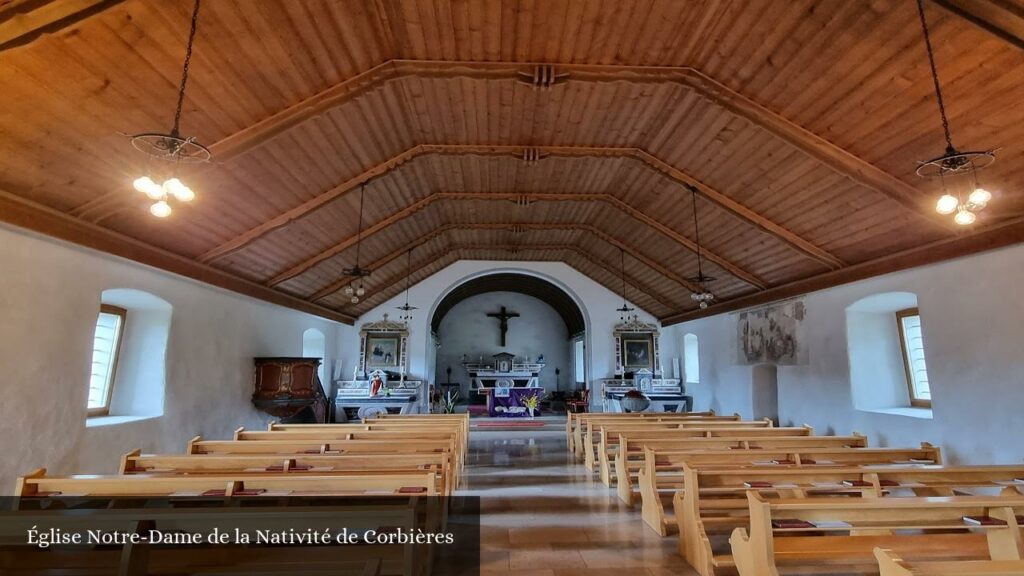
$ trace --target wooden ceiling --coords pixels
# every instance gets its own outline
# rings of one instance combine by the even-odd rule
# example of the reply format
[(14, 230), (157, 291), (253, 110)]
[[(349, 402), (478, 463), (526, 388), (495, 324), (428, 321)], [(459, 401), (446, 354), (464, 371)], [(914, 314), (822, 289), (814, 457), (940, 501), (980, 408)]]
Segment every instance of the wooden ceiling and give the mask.
[[(589, 1), (321, 0), (205, 0), (202, 9), (181, 129), (212, 149), (215, 162), (182, 175), (199, 197), (166, 220), (154, 219), (130, 182), (148, 167), (123, 134), (169, 129), (192, 3), (188, 0), (0, 0), (0, 219), (284, 305), (347, 322), (404, 290), (407, 250), (412, 248), (413, 283), (460, 259), (562, 261), (618, 293), (622, 250), (629, 299), (669, 324), (1024, 240), (1024, 4), (1017, 0), (944, 0), (926, 4), (955, 142), (963, 149), (998, 149), (998, 160), (981, 178), (996, 197), (974, 226), (959, 230), (933, 212), (939, 185), (915, 176), (917, 161), (939, 155), (944, 146), (914, 1)], [(367, 182), (361, 263), (374, 271), (365, 281), (369, 296), (353, 307), (340, 292), (355, 258), (360, 183)], [(718, 303), (703, 312), (689, 298), (697, 265), (690, 190), (696, 190), (702, 250)], [(547, 73), (560, 80), (537, 88), (531, 79)]]

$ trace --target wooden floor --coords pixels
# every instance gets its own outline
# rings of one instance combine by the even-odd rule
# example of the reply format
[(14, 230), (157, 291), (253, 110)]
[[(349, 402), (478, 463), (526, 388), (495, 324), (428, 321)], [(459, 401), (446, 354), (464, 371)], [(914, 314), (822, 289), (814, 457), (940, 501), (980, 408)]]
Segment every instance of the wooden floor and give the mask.
[(623, 505), (614, 493), (570, 458), (566, 450), (564, 415), (539, 418), (548, 424), (545, 428), (499, 431), (474, 428), (471, 434), (466, 494), (482, 497), (482, 575), (514, 574), (518, 576), (571, 576), (576, 575), (639, 576), (688, 575), (695, 574), (676, 553), (676, 538), (661, 538), (644, 528), (638, 509), (632, 510)]

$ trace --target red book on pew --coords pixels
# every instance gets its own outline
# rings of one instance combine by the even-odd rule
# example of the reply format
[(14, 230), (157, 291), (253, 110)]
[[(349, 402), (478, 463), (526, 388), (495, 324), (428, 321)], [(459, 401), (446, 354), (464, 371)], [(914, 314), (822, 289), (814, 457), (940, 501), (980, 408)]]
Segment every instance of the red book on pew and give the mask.
[(403, 494), (416, 494), (428, 492), (425, 487), (401, 487), (396, 493)]
[[(289, 466), (289, 471), (306, 471), (311, 469), (313, 467), (310, 465), (299, 465), (293, 464)], [(266, 471), (276, 472), (277, 471), (284, 471), (284, 464), (281, 465), (273, 465), (266, 467)]]
[(749, 488), (771, 488), (773, 483), (763, 481), (750, 481), (743, 484)]
[(817, 464), (816, 460), (810, 459), (801, 459), (801, 464), (812, 465)]
[(810, 522), (798, 519), (779, 519), (777, 520), (772, 520), (772, 527), (776, 529), (801, 529), (816, 528), (816, 526)]
[(655, 463), (656, 466), (667, 466), (671, 465), (671, 462), (666, 460), (656, 460)]
[(206, 497), (222, 497), (226, 496), (226, 490), (222, 489), (211, 489), (213, 490), (208, 490), (202, 493), (201, 496)]
[(898, 487), (902, 485), (899, 482), (891, 480), (880, 480), (879, 485), (882, 487)]
[(1003, 520), (995, 518), (986, 515), (984, 516), (963, 516), (963, 521), (968, 524), (983, 526), (1006, 526), (1007, 522)]
[(843, 485), (853, 487), (869, 487), (874, 486), (870, 482), (863, 480), (844, 480), (842, 483)]

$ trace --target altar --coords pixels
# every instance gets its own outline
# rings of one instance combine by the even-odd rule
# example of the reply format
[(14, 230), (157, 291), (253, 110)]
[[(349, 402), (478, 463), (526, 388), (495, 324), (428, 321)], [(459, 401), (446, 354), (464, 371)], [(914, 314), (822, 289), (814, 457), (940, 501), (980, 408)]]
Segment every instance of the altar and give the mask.
[(539, 375), (545, 365), (539, 358), (537, 362), (519, 361), (514, 354), (504, 352), (493, 355), (488, 363), (482, 358), (474, 363), (464, 361), (463, 365), (471, 379), (471, 389), (486, 397), (487, 412), (490, 416), (505, 417), (523, 417), (530, 416), (531, 412), (526, 403), (531, 402), (537, 403), (531, 415), (540, 414), (540, 401), (545, 393), (539, 382)]

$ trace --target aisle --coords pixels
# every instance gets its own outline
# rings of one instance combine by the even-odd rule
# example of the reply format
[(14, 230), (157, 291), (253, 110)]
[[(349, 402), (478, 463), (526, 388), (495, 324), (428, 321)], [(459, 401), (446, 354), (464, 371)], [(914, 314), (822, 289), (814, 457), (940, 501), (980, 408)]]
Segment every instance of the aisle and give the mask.
[(548, 425), (542, 429), (497, 431), (475, 428), (471, 432), (466, 494), (482, 497), (482, 575), (514, 574), (518, 576), (628, 575), (655, 576), (695, 574), (677, 554), (675, 537), (663, 539), (643, 527), (638, 508), (632, 510), (622, 504), (613, 492), (572, 461), (565, 448), (564, 417), (543, 417)]

